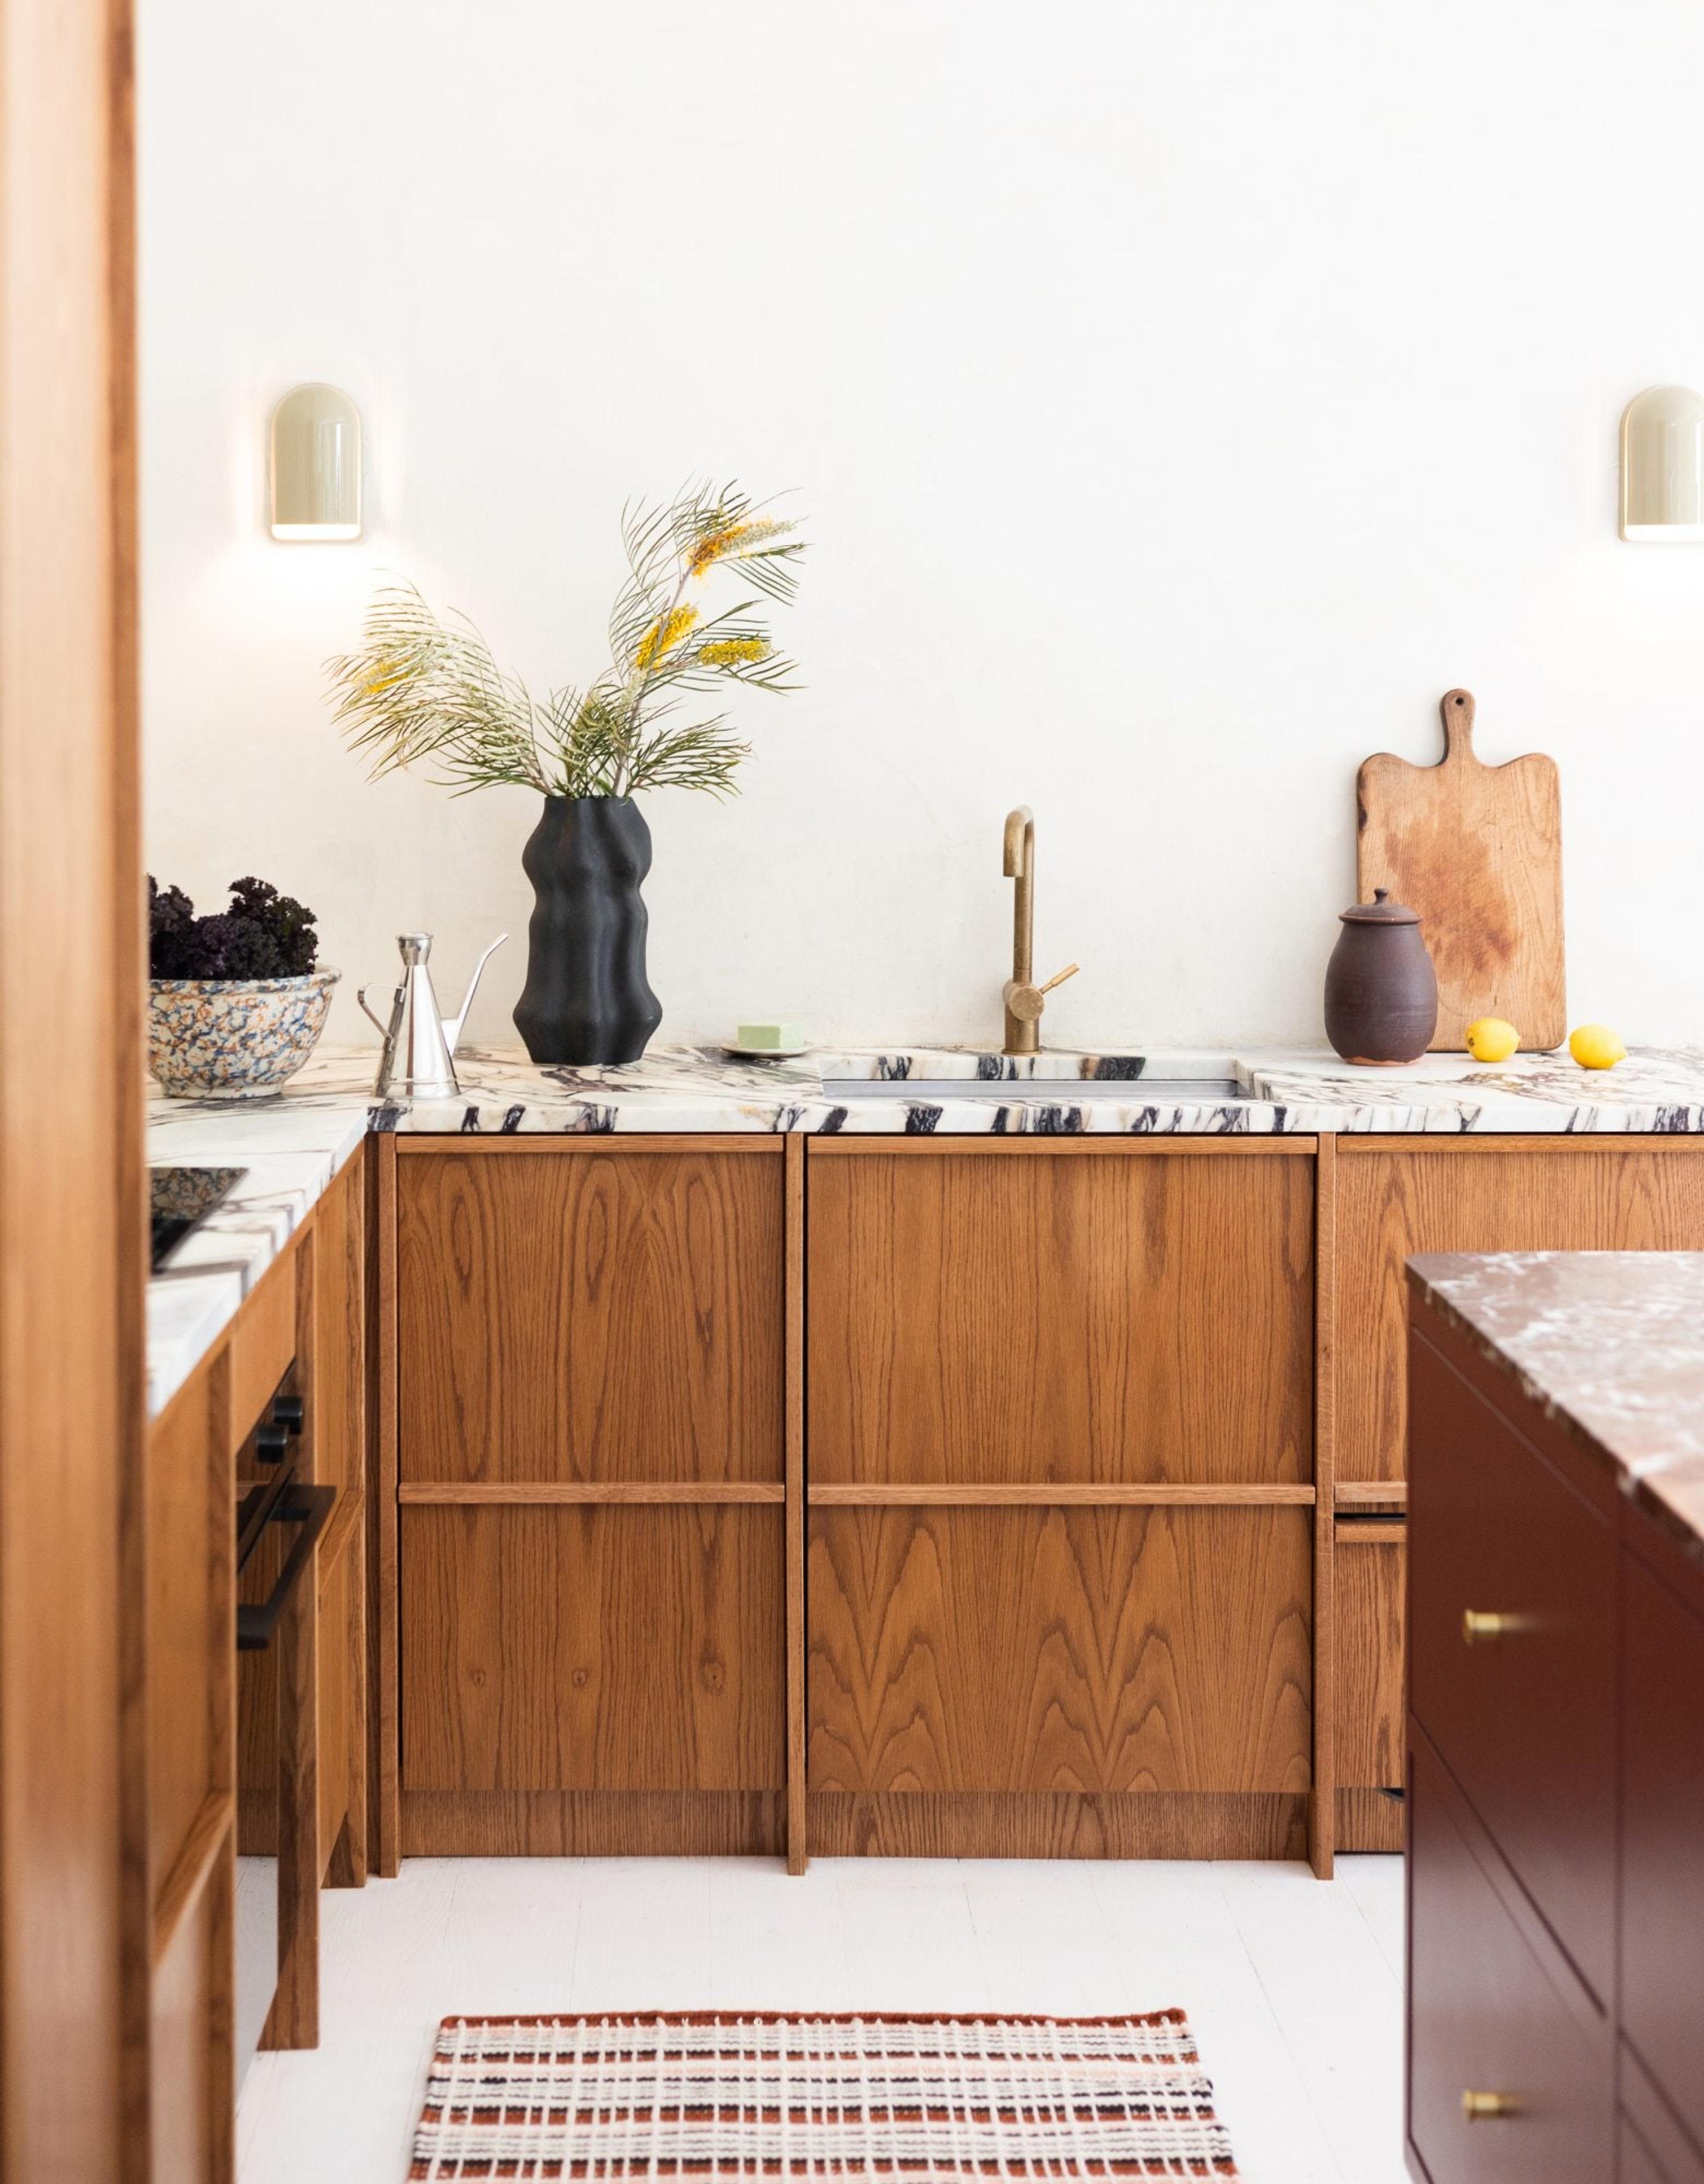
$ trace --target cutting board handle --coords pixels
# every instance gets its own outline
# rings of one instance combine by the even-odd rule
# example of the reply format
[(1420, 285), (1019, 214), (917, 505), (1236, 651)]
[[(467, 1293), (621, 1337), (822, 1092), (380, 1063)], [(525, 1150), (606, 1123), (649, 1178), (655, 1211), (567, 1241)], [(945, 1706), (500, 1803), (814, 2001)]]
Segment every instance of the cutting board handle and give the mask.
[(1476, 759), (1472, 739), (1476, 703), (1470, 691), (1458, 688), (1447, 692), (1440, 701), (1440, 713), (1445, 740), (1445, 760), (1455, 760), (1472, 761)]

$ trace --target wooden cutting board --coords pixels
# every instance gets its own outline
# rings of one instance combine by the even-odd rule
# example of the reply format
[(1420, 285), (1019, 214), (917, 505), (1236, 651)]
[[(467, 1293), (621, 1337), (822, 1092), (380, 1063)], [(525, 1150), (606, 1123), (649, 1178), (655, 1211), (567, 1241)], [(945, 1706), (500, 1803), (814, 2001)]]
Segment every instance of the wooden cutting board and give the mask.
[(1368, 900), (1377, 886), (1421, 913), (1439, 987), (1439, 1013), (1431, 1050), (1465, 1050), (1465, 1028), (1483, 1015), (1504, 1017), (1515, 1025), (1528, 1051), (1559, 1047), (1567, 1035), (1558, 772), (1552, 758), (1533, 753), (1494, 767), (1483, 764), (1472, 748), (1475, 701), (1468, 691), (1455, 688), (1440, 701), (1445, 748), (1441, 763), (1421, 767), (1387, 752), (1371, 756), (1359, 770), (1357, 876), (1360, 900)]

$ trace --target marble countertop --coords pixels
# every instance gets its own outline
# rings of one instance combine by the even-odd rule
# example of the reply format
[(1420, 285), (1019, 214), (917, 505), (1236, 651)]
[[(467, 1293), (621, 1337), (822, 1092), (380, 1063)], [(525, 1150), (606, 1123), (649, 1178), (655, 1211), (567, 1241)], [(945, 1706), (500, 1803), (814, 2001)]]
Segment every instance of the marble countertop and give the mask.
[[(248, 1168), (232, 1196), (149, 1284), (148, 1313), (150, 1416), (176, 1391), (366, 1132), (592, 1134), (638, 1132), (983, 1135), (1654, 1132), (1704, 1132), (1704, 1050), (1637, 1050), (1612, 1072), (1584, 1072), (1564, 1056), (1522, 1056), (1494, 1068), (1444, 1055), (1395, 1071), (1354, 1067), (1326, 1050), (1182, 1051), (1122, 1047), (1105, 1053), (1051, 1052), (1019, 1060), (964, 1048), (824, 1052), (775, 1062), (732, 1060), (718, 1049), (658, 1048), (632, 1067), (578, 1071), (534, 1067), (518, 1050), (472, 1049), (457, 1059), (462, 1092), (452, 1100), (380, 1104), (373, 1099), (374, 1049), (323, 1049), (278, 1097), (265, 1101), (187, 1103), (154, 1094), (148, 1105), (148, 1157), (151, 1163), (232, 1164)], [(1205, 1097), (1167, 1089), (1187, 1079), (1235, 1081), (1236, 1095)], [(895, 1088), (947, 1080), (975, 1088), (970, 1096), (940, 1099)]]
[[(659, 1048), (629, 1068), (538, 1068), (517, 1050), (474, 1048), (458, 1058), (459, 1098), (379, 1106), (369, 1096), (375, 1056), (369, 1050), (322, 1050), (273, 1106), (371, 1106), (373, 1128), (416, 1132), (798, 1132), (848, 1134), (984, 1134), (1704, 1132), (1704, 1050), (1636, 1050), (1612, 1072), (1584, 1072), (1565, 1056), (1521, 1056), (1494, 1067), (1444, 1055), (1393, 1071), (1346, 1064), (1327, 1050), (1051, 1052), (1019, 1060), (965, 1048), (825, 1052), (770, 1062), (732, 1060), (715, 1048)], [(894, 1095), (894, 1085), (921, 1081), (975, 1084), (975, 1095), (941, 1100)], [(1170, 1082), (1234, 1078), (1237, 1094), (1212, 1098), (1167, 1094)], [(827, 1094), (824, 1082), (865, 1082), (869, 1095)], [(1058, 1098), (1035, 1099), (1033, 1089), (1044, 1086)]]
[(228, 1198), (170, 1254), (165, 1267), (149, 1279), (146, 1303), (148, 1415), (156, 1418), (190, 1376), (338, 1172), (359, 1149), (369, 1128), (368, 1103), (357, 1097), (201, 1104), (168, 1100), (154, 1091), (148, 1106), (147, 1157), (150, 1165), (232, 1166), (245, 1170)]
[(1480, 1351), (1615, 1470), (1623, 1489), (1704, 1561), (1704, 1252), (1528, 1252), (1498, 1255), (1428, 1255), (1409, 1262), (1412, 1283)]

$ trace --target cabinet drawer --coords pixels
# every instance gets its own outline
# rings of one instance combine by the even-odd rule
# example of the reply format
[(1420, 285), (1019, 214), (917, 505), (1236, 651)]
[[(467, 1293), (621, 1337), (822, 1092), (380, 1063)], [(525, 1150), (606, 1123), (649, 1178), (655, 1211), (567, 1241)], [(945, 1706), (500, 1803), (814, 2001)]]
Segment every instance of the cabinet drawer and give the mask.
[[(1601, 2003), (1610, 2000), (1614, 1968), (1614, 1541), (1611, 1526), (1416, 1334), (1411, 1345), (1410, 1592), (1412, 1706), (1524, 1886)], [(1511, 1618), (1500, 1635), (1467, 1623), (1469, 1616)]]
[(1704, 1624), (1636, 1557), (1623, 1555), (1623, 1728), (1621, 2024), (1623, 2033), (1699, 2145), (1704, 2147)]
[[(1559, 1983), (1571, 1977), (1565, 1964), (1544, 1963), (1507, 1912), (1480, 1859), (1494, 1857), (1462, 1807), (1422, 1738), (1412, 1753), (1409, 1942), (1409, 2136), (1433, 2184), (1601, 2184), (1612, 2175), (1612, 2068), (1607, 2028), (1595, 2039), (1582, 2030), (1578, 2000), (1571, 2004)], [(1510, 2096), (1519, 2105), (1519, 2114), (1469, 2120), (1463, 2098), (1469, 2092)]]
[(487, 1791), (769, 1790), (783, 1784), (783, 1521), (778, 1505), (598, 1507), (405, 1507), (400, 1513), (402, 1780), (405, 1791)]
[(1299, 1791), (1310, 1784), (1310, 1512), (1299, 1508), (1005, 1508), (995, 1507), (817, 1507), (809, 1521), (807, 1770), (813, 1791), (882, 1792)]

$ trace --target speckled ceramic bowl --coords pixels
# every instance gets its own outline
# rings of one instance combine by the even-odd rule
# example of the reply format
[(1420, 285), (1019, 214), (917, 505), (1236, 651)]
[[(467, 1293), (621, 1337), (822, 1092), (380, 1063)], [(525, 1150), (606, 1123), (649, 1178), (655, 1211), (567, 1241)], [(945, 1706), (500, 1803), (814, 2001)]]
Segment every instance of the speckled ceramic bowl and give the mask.
[(258, 1099), (274, 1096), (310, 1057), (323, 1029), (338, 970), (323, 969), (303, 977), (267, 980), (153, 979), (149, 983), (148, 1056), (149, 1068), (168, 1096), (186, 1099)]

